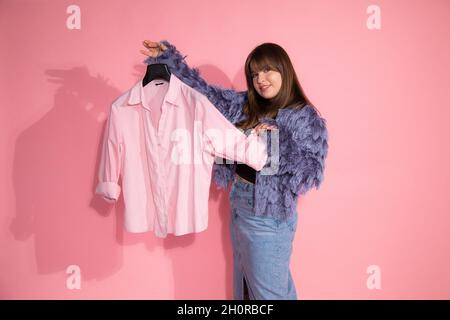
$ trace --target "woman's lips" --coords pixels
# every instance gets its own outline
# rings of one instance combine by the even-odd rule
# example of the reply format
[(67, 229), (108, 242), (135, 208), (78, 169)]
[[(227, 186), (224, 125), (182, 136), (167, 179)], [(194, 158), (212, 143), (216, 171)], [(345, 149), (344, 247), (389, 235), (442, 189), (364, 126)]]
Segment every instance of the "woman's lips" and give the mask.
[(266, 91), (265, 90), (270, 87), (270, 85), (266, 85), (268, 86), (264, 86), (260, 87), (261, 92), (262, 91)]

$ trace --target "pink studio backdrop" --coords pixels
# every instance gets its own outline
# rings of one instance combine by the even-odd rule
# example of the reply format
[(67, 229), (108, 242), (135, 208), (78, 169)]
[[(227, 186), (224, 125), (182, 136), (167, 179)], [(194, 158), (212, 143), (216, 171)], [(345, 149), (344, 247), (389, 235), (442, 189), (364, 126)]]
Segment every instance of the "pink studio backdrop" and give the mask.
[[(243, 66), (250, 49), (263, 42), (276, 42), (285, 48), (293, 62), (306, 93), (327, 120), (330, 146), (324, 182), (319, 190), (313, 190), (298, 200), (299, 221), (291, 264), (299, 299), (450, 299), (450, 200), (450, 145), (447, 140), (450, 135), (450, 41), (450, 1), (440, 0), (426, 1), (207, 1), (75, 1), (80, 8), (81, 30), (66, 28), (67, 9), (74, 1), (24, 1), (2, 0), (0, 4), (1, 63), (0, 155), (0, 299), (232, 299), (232, 254), (228, 229), (230, 207), (227, 193), (211, 185), (209, 203), (209, 228), (202, 233), (178, 237), (156, 238), (152, 233), (130, 234), (123, 230), (123, 200), (113, 207), (94, 195), (101, 135), (110, 103), (145, 74), (144, 56), (139, 53), (142, 40), (169, 40), (185, 55), (190, 66), (198, 67), (208, 82), (245, 90)], [(366, 24), (370, 4), (380, 6), (381, 30), (370, 30)], [(71, 264), (80, 267), (81, 287), (74, 289), (67, 285)], [(375, 289), (369, 285), (374, 276), (378, 285)]]

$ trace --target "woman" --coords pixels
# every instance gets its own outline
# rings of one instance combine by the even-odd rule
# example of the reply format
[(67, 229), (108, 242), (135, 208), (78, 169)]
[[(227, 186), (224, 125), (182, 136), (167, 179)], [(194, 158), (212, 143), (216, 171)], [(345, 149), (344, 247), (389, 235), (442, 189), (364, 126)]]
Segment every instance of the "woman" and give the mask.
[[(297, 299), (296, 290), (289, 267), (293, 241), (297, 225), (297, 205), (298, 195), (305, 193), (314, 186), (317, 190), (323, 179), (324, 165), (328, 150), (326, 122), (306, 97), (301, 87), (289, 57), (283, 48), (276, 44), (266, 43), (257, 46), (248, 56), (245, 63), (245, 73), (248, 91), (240, 92), (208, 84), (201, 77), (197, 68), (189, 68), (180, 52), (169, 41), (153, 42), (146, 39), (143, 43), (146, 49), (140, 51), (147, 56), (146, 63), (163, 63), (168, 65), (171, 72), (188, 85), (204, 94), (221, 113), (237, 127), (247, 131), (251, 129), (260, 134), (270, 129), (277, 135), (267, 134), (269, 161), (261, 171), (257, 171), (243, 164), (215, 162), (213, 168), (214, 179), (219, 188), (226, 188), (231, 181), (230, 203), (232, 211), (231, 222), (231, 235), (234, 263), (234, 298), (238, 300), (247, 299)], [(277, 152), (272, 155), (274, 145)]]

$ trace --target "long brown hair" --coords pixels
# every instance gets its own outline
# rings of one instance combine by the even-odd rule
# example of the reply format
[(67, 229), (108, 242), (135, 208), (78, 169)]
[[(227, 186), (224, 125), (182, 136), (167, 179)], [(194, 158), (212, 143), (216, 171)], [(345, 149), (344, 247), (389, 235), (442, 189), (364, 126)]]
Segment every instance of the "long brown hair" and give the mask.
[[(244, 106), (243, 111), (247, 118), (237, 124), (237, 127), (244, 129), (252, 128), (259, 123), (259, 119), (265, 116), (270, 117), (275, 117), (279, 109), (291, 106), (300, 108), (307, 104), (313, 105), (306, 96), (300, 84), (290, 59), (285, 50), (280, 46), (274, 43), (263, 43), (252, 50), (248, 56), (245, 63), (245, 73), (248, 92), (248, 98)], [(253, 84), (252, 74), (258, 72), (265, 68), (277, 71), (281, 74), (282, 80), (282, 84), (280, 90), (276, 96), (270, 99), (263, 98), (256, 91)]]

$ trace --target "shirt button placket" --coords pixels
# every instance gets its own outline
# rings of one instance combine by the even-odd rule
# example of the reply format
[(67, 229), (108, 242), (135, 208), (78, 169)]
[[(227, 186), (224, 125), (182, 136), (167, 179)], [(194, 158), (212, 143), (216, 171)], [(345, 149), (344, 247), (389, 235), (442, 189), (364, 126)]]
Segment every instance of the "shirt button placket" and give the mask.
[(157, 165), (156, 165), (158, 180), (158, 192), (159, 194), (158, 199), (160, 199), (162, 211), (159, 214), (159, 218), (160, 222), (164, 225), (165, 231), (167, 233), (167, 222), (168, 216), (166, 203), (165, 180), (165, 165), (161, 162), (165, 159), (164, 154), (165, 147), (163, 147), (161, 142), (163, 137), (162, 136), (160, 127), (164, 127), (165, 111), (164, 104), (163, 102), (162, 110), (156, 134), (157, 144)]
[(157, 221), (158, 225), (156, 233), (164, 238), (167, 234), (167, 217), (165, 201), (165, 195), (162, 191), (161, 186), (163, 186), (164, 176), (162, 169), (160, 165), (161, 160), (160, 151), (161, 153), (160, 146), (161, 145), (160, 140), (159, 133), (156, 131), (151, 123), (150, 114), (146, 119), (146, 123), (148, 130), (151, 135), (153, 130), (153, 135), (156, 140), (156, 146), (158, 147), (154, 148), (150, 145), (149, 147), (153, 150), (154, 159), (153, 160), (155, 172), (153, 172), (155, 179), (155, 192), (154, 197), (156, 201), (156, 209)]

